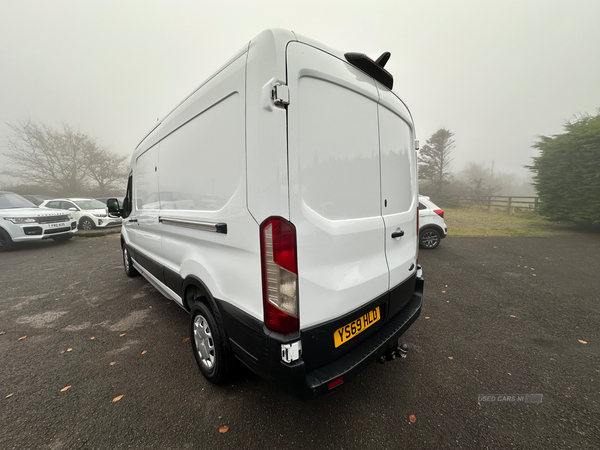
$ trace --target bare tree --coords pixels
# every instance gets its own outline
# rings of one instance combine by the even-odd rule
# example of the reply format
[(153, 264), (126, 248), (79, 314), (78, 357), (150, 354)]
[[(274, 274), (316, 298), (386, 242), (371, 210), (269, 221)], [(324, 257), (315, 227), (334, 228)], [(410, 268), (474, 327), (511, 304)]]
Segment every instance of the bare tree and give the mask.
[(442, 191), (444, 182), (448, 180), (450, 176), (449, 167), (452, 160), (450, 156), (452, 149), (455, 147), (453, 138), (454, 134), (444, 128), (437, 131), (428, 139), (426, 144), (420, 149), (418, 161), (419, 161), (419, 174), (421, 179), (426, 180), (430, 180), (436, 187), (439, 194)]
[(0, 173), (18, 179), (23, 183), (42, 186), (52, 191), (67, 195), (78, 195), (97, 185), (98, 189), (103, 192), (109, 189), (122, 188), (125, 178), (123, 167), (125, 158), (114, 155), (98, 145), (94, 139), (63, 122), (57, 130), (29, 119), (15, 123), (6, 123), (11, 130), (4, 140), (5, 154), (9, 165)]
[(96, 183), (98, 192), (102, 196), (111, 191), (119, 189), (124, 189), (124, 182), (127, 176), (126, 156), (119, 156), (102, 148), (95, 147), (88, 150), (88, 160), (86, 164), (89, 172), (89, 177)]
[(501, 190), (501, 184), (499, 179), (492, 174), (491, 170), (485, 167), (480, 163), (469, 162), (465, 168), (461, 172), (460, 177), (466, 183), (468, 194), (476, 196), (487, 196), (495, 194)]

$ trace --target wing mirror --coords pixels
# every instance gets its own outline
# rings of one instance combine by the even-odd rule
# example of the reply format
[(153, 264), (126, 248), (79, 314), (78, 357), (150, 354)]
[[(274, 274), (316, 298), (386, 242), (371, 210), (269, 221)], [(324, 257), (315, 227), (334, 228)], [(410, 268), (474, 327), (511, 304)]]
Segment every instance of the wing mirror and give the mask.
[(107, 204), (108, 214), (113, 216), (122, 217), (122, 213), (123, 213), (122, 209), (120, 209), (118, 201), (116, 198), (111, 198), (107, 200)]

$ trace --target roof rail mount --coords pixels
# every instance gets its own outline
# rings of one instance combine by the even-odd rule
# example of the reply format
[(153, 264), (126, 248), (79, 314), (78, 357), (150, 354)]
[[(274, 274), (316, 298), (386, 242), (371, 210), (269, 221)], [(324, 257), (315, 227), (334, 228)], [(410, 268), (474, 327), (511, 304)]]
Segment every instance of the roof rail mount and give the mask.
[(390, 52), (385, 52), (375, 61), (374, 61), (363, 53), (349, 52), (344, 55), (347, 61), (391, 90), (393, 86), (393, 77), (384, 67), (391, 55)]

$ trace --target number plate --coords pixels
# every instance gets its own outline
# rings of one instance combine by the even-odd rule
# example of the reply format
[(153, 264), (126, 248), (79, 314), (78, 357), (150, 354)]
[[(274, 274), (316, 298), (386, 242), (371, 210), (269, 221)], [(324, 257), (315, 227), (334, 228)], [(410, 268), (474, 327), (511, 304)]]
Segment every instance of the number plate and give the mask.
[(57, 228), (66, 227), (69, 225), (66, 223), (51, 223), (49, 224), (48, 224), (50, 228)]
[(380, 310), (378, 306), (375, 310), (370, 311), (347, 325), (338, 329), (334, 334), (334, 343), (336, 348), (348, 341), (375, 323), (380, 320)]

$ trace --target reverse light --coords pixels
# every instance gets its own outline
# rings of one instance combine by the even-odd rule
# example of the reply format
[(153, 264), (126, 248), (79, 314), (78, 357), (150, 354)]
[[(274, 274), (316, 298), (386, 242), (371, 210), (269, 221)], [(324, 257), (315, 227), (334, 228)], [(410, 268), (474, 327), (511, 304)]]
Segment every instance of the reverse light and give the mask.
[(296, 234), (294, 226), (285, 219), (278, 217), (273, 217), (264, 221), (260, 227), (261, 255), (261, 265), (263, 288), (264, 323), (268, 329), (283, 334), (299, 331), (298, 306), (298, 284), (296, 250)]
[(5, 220), (9, 220), (10, 221), (14, 224), (34, 223), (38, 223), (37, 222), (36, 218), (28, 217), (4, 217)]
[(444, 218), (444, 211), (440, 209), (437, 209), (433, 211), (440, 216), (442, 218)]

